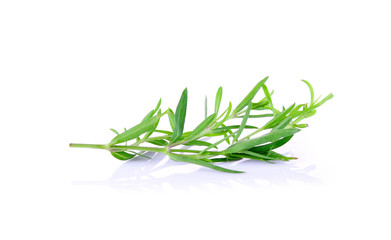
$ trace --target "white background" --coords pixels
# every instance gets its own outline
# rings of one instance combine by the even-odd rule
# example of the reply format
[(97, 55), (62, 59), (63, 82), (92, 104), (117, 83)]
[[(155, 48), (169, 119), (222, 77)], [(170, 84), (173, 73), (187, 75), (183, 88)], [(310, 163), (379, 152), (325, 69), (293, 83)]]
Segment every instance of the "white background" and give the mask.
[[(388, 83), (391, 79), (390, 15), (388, 1), (113, 1), (13, 1), (0, 1), (0, 86), (1, 118), (0, 215), (0, 239), (277, 239), (390, 239), (390, 201), (389, 116), (390, 101)], [(275, 90), (274, 98), (278, 107), (309, 101), (308, 88), (299, 80), (306, 79), (314, 85), (316, 95), (333, 93), (335, 98), (320, 108), (316, 116), (308, 120), (310, 127), (299, 133), (280, 152), (297, 156), (298, 160), (286, 163), (269, 164), (251, 161), (223, 166), (248, 172), (244, 174), (228, 174), (170, 161), (162, 155), (151, 161), (138, 159), (124, 163), (111, 157), (109, 153), (100, 150), (68, 149), (69, 142), (106, 143), (114, 136), (108, 129), (134, 126), (163, 97), (163, 108), (175, 108), (181, 92), (187, 86), (189, 91), (188, 114), (185, 130), (191, 130), (203, 117), (203, 101), (205, 93), (212, 100), (218, 87), (224, 86), (223, 107), (231, 101), (236, 105), (257, 82), (268, 75), (268, 87)]]

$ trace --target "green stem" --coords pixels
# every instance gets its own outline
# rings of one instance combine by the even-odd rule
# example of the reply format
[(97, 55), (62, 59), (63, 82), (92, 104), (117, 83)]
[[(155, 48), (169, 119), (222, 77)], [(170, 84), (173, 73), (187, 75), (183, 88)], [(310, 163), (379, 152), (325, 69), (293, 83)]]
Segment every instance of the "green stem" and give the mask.
[(109, 150), (133, 150), (148, 151), (157, 152), (166, 153), (166, 149), (162, 148), (150, 147), (130, 146), (122, 146), (114, 145), (110, 147)]
[(108, 150), (109, 149), (107, 145), (95, 144), (81, 144), (75, 143), (71, 143), (70, 142), (69, 147), (84, 148), (102, 149)]
[(132, 150), (149, 151), (166, 153), (166, 150), (163, 148), (148, 147), (130, 146), (122, 146), (114, 145), (109, 147), (108, 145), (90, 144), (78, 144), (72, 143), (68, 146), (72, 147), (83, 148), (102, 149), (108, 150), (111, 151), (121, 150), (123, 151), (128, 150)]

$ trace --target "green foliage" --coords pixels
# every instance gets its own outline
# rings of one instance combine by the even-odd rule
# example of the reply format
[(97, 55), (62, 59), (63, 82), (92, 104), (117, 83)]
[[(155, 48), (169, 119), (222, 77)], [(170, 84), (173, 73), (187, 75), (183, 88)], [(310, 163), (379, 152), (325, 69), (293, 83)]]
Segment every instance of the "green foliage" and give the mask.
[(187, 107), (187, 87), (183, 92), (180, 99), (176, 109), (175, 116), (175, 125), (172, 137), (171, 138), (171, 143), (174, 143), (179, 140), (182, 136), (185, 122)]
[[(195, 127), (193, 131), (184, 132), (187, 107), (187, 88), (183, 91), (174, 113), (169, 107), (165, 112), (161, 111), (161, 98), (154, 109), (148, 112), (139, 124), (120, 133), (114, 129), (109, 129), (117, 135), (107, 145), (85, 144), (70, 144), (71, 147), (93, 148), (109, 150), (111, 155), (120, 160), (128, 160), (138, 156), (149, 158), (142, 153), (148, 151), (165, 153), (174, 161), (196, 164), (204, 167), (223, 172), (234, 173), (241, 173), (241, 171), (232, 170), (216, 165), (220, 162), (237, 161), (243, 159), (251, 159), (265, 161), (287, 161), (296, 158), (285, 156), (274, 151), (291, 140), (293, 136), (308, 125), (300, 122), (305, 119), (315, 115), (317, 108), (333, 97), (332, 93), (321, 99), (315, 100), (313, 87), (308, 81), (302, 80), (308, 87), (310, 92), (310, 103), (295, 104), (279, 109), (273, 105), (272, 99), (273, 91), (270, 92), (265, 84), (267, 77), (257, 83), (241, 102), (233, 109), (231, 101), (223, 113), (219, 114), (222, 97), (222, 86), (216, 92), (214, 112), (208, 116), (207, 105), (207, 97), (205, 97), (205, 119)], [(170, 130), (157, 129), (160, 119), (167, 115), (171, 128)], [(246, 124), (251, 118), (258, 122), (264, 121), (263, 125), (258, 127)], [(264, 96), (258, 101), (253, 101), (262, 87)], [(192, 147), (196, 145), (199, 150), (179, 148), (184, 145)], [(226, 123), (235, 119), (240, 119), (240, 125)], [(224, 149), (219, 149), (219, 145), (226, 142), (230, 145)], [(206, 141), (203, 137), (210, 137), (217, 140)], [(241, 138), (246, 131), (252, 132)], [(261, 114), (251, 114), (253, 110)]]

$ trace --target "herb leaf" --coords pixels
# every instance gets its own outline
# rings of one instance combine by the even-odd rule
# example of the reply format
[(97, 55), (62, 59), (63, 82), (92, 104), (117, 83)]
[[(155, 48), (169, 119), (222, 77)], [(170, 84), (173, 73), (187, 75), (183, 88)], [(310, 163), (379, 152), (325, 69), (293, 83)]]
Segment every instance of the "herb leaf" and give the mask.
[(247, 107), (246, 113), (245, 114), (243, 118), (240, 126), (237, 132), (234, 137), (233, 142), (237, 142), (246, 124), (249, 117), (249, 116), (251, 109), (251, 101), (250, 101)]
[(187, 89), (186, 87), (182, 93), (182, 94), (176, 109), (175, 116), (175, 124), (172, 137), (171, 139), (171, 143), (174, 143), (179, 140), (182, 136), (185, 122), (187, 106)]
[(235, 114), (239, 112), (241, 110), (246, 106), (247, 106), (249, 102), (253, 99), (259, 90), (264, 84), (267, 81), (268, 77), (266, 77), (255, 85), (255, 86), (249, 93), (241, 102), (238, 106), (234, 109), (233, 114)]
[(129, 129), (113, 138), (109, 145), (112, 145), (122, 143), (136, 138), (140, 136), (142, 134), (153, 130), (156, 126), (159, 120), (160, 119), (156, 116), (154, 117), (149, 119)]
[(111, 155), (118, 159), (118, 160), (122, 160), (123, 161), (128, 160), (134, 157), (135, 156), (134, 154), (130, 154), (126, 152), (111, 152)]
[(200, 135), (208, 126), (210, 126), (213, 121), (214, 121), (216, 117), (216, 112), (208, 117), (197, 126), (188, 136), (184, 138), (184, 141), (188, 141), (198, 139), (198, 138), (203, 135)]
[(299, 129), (279, 129), (281, 130), (276, 130), (268, 133), (260, 137), (252, 139), (245, 141), (239, 142), (230, 146), (230, 147), (225, 150), (225, 153), (229, 153), (240, 152), (264, 143), (277, 141), (278, 140), (284, 137), (286, 137), (291, 136), (300, 131)]
[(215, 101), (215, 113), (218, 114), (220, 108), (222, 96), (222, 87), (219, 87), (219, 88), (216, 94)]

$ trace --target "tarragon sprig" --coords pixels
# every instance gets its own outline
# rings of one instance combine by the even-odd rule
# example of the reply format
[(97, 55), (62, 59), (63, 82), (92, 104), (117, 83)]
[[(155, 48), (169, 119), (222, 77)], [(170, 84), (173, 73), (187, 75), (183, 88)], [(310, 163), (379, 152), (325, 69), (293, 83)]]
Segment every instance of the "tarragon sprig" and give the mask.
[[(116, 130), (110, 129), (117, 135), (107, 144), (70, 144), (70, 147), (105, 149), (109, 151), (111, 155), (120, 160), (128, 160), (138, 156), (148, 158), (143, 154), (148, 151), (165, 153), (171, 159), (175, 161), (191, 163), (220, 171), (232, 173), (242, 173), (242, 172), (221, 167), (215, 164), (218, 162), (235, 161), (243, 159), (253, 159), (265, 161), (279, 160), (286, 161), (296, 158), (285, 156), (274, 151), (288, 142), (302, 128), (309, 126), (299, 122), (314, 115), (317, 108), (333, 97), (332, 93), (321, 99), (315, 100), (313, 87), (308, 81), (302, 80), (308, 87), (310, 91), (310, 103), (289, 106), (280, 110), (276, 109), (272, 101), (273, 92), (269, 92), (265, 84), (268, 76), (255, 85), (243, 100), (234, 108), (230, 102), (226, 110), (219, 114), (222, 96), (222, 87), (219, 88), (216, 94), (214, 112), (208, 116), (207, 105), (207, 98), (205, 98), (205, 119), (192, 131), (184, 132), (184, 128), (187, 109), (187, 87), (182, 93), (175, 112), (169, 108), (162, 113), (160, 99), (156, 107), (147, 114), (139, 124), (120, 133)], [(158, 129), (159, 122), (164, 115), (168, 117), (171, 128), (170, 130), (162, 130)], [(247, 124), (250, 118), (261, 119), (266, 118), (270, 119), (260, 127)], [(265, 96), (255, 103), (254, 99), (261, 88)], [(182, 145), (191, 146), (198, 146), (198, 149), (180, 149)], [(235, 119), (240, 120), (240, 124), (229, 125), (229, 122)], [(230, 145), (221, 151), (219, 146), (225, 142)], [(203, 141), (203, 137), (209, 137), (217, 140)], [(253, 132), (243, 136), (244, 130)]]

